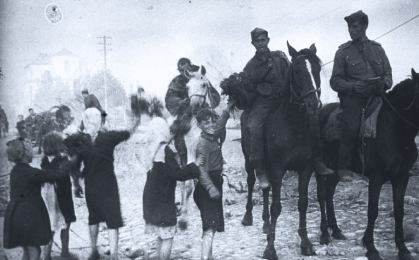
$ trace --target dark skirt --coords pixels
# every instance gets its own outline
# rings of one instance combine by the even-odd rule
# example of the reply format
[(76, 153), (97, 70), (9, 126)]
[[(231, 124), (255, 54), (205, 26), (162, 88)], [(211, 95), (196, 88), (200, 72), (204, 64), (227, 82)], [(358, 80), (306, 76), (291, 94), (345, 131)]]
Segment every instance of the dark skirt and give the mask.
[(119, 194), (117, 182), (115, 174), (111, 173), (107, 173), (102, 175), (97, 175), (93, 177), (86, 176), (85, 183), (86, 202), (89, 214), (89, 225), (95, 225), (104, 221), (109, 229), (117, 229), (123, 226)]
[(39, 246), (48, 244), (51, 238), (51, 232), (50, 221), (47, 209), (41, 196), (31, 199), (18, 199), (10, 201), (6, 209), (4, 224), (4, 239), (3, 244), (4, 248), (8, 249), (20, 246)]
[(223, 189), (222, 191), (223, 179), (221, 175), (222, 171), (211, 171), (209, 173), (210, 177), (214, 184), (216, 188), (220, 191), (221, 195), (221, 199), (212, 199), (209, 195), (208, 191), (198, 182), (195, 188), (194, 195), (194, 200), (200, 211), (201, 215), (202, 225), (202, 229), (205, 231), (212, 228), (218, 232), (224, 232), (224, 223), (223, 208), (222, 197)]

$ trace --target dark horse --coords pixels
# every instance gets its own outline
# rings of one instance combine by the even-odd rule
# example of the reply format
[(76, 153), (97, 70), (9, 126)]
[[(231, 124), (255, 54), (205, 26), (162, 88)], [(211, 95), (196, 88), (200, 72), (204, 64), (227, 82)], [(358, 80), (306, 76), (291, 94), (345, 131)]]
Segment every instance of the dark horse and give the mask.
[[(278, 259), (274, 245), (276, 223), (281, 211), (281, 204), (280, 200), (282, 180), (287, 170), (297, 171), (299, 175), (298, 188), (299, 193), (298, 208), (300, 215), (300, 219), (298, 232), (302, 240), (300, 246), (303, 255), (311, 255), (315, 254), (313, 246), (307, 235), (306, 224), (306, 214), (308, 203), (308, 189), (309, 181), (313, 171), (313, 154), (319, 135), (311, 130), (311, 124), (316, 123), (314, 119), (321, 105), (320, 98), (320, 81), (321, 61), (317, 56), (314, 44), (308, 49), (304, 49), (298, 52), (288, 44), (288, 51), (292, 58), (292, 62), (290, 66), (290, 84), (284, 87), (278, 105), (267, 119), (265, 125), (264, 140), (266, 149), (267, 167), (272, 188), (272, 202), (269, 214), (269, 188), (263, 190), (263, 196), (264, 204), (262, 217), (264, 221), (263, 231), (267, 234), (267, 246), (263, 254), (263, 258), (272, 259)], [(248, 192), (248, 201), (246, 207), (246, 212), (242, 221), (243, 225), (252, 225), (253, 218), (252, 213), (252, 194), (255, 182), (255, 177), (253, 165), (249, 160), (249, 130), (247, 126), (248, 111), (255, 87), (248, 81), (244, 73), (232, 75), (221, 83), (223, 94), (228, 95), (230, 100), (235, 100), (237, 108), (244, 110), (241, 117), (242, 149), (245, 159), (245, 166), (247, 174)]]
[[(415, 139), (419, 129), (419, 76), (412, 68), (412, 79), (406, 79), (395, 86), (389, 93), (380, 93), (384, 100), (382, 108), (378, 117), (376, 138), (365, 138), (365, 159), (364, 174), (369, 177), (368, 194), (368, 221), (366, 230), (363, 237), (363, 244), (367, 251), (366, 256), (371, 260), (382, 259), (374, 245), (373, 232), (378, 213), (379, 198), (382, 186), (386, 181), (390, 181), (393, 189), (393, 196), (395, 227), (395, 242), (399, 252), (399, 260), (409, 260), (414, 259), (405, 244), (403, 228), (404, 206), (404, 198), (409, 178), (409, 172), (416, 160), (418, 155)], [(316, 175), (318, 186), (318, 198), (321, 208), (321, 244), (327, 244), (331, 241), (328, 229), (339, 232), (340, 230), (336, 223), (333, 201), (334, 194), (338, 180), (337, 175), (325, 176)], [(336, 172), (338, 168), (339, 140), (325, 144), (325, 156), (331, 168)], [(325, 105), (320, 113), (321, 125), (325, 123), (339, 103)], [(362, 167), (359, 155), (354, 157), (353, 165), (355, 172), (362, 173)]]

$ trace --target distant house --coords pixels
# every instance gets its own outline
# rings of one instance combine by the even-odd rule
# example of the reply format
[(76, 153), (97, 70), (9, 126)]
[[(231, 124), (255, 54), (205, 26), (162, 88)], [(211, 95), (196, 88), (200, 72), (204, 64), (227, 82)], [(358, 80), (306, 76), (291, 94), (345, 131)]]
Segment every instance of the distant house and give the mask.
[(74, 91), (75, 87), (78, 83), (81, 76), (80, 65), (80, 60), (78, 56), (64, 48), (57, 53), (51, 54), (40, 53), (38, 57), (31, 63), (25, 66), (26, 87), (27, 91), (25, 97), (29, 104), (32, 104), (36, 93), (40, 86), (40, 82), (45, 72), (49, 71), (53, 79), (61, 78), (59, 80), (66, 82), (71, 89), (71, 91)]

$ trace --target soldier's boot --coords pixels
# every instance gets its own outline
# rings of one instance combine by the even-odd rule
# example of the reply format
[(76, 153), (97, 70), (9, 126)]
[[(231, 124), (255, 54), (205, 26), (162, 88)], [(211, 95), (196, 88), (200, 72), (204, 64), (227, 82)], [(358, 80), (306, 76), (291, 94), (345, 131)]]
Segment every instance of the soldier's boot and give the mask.
[(354, 146), (348, 146), (341, 144), (340, 143), (339, 154), (339, 168), (338, 173), (339, 181), (344, 182), (352, 182), (353, 180), (354, 173), (348, 169), (350, 168), (352, 162), (353, 150)]
[(253, 160), (252, 163), (256, 172), (256, 176), (259, 182), (259, 185), (262, 189), (269, 188), (271, 185), (269, 181), (268, 174), (263, 164), (262, 160)]
[(324, 144), (323, 140), (320, 140), (317, 145), (316, 149), (315, 150), (314, 166), (314, 170), (321, 175), (330, 175), (334, 174), (334, 171), (327, 167), (326, 166), (323, 161), (323, 148)]

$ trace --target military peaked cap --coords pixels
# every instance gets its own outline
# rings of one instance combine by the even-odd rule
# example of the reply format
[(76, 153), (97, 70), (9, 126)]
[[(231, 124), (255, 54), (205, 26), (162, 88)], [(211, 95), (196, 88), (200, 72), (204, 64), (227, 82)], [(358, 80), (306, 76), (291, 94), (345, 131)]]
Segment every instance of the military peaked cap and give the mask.
[(344, 18), (348, 25), (353, 25), (351, 24), (355, 23), (365, 16), (368, 17), (362, 10), (360, 10), (356, 12), (348, 16), (347, 16)]
[(253, 41), (259, 37), (260, 35), (265, 34), (266, 34), (267, 38), (268, 36), (268, 32), (266, 30), (259, 28), (255, 28), (255, 29), (251, 31), (251, 35), (252, 41)]

